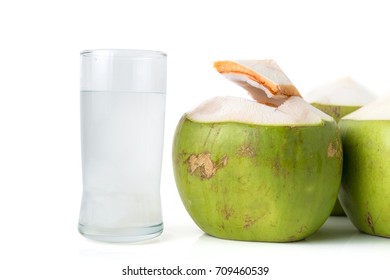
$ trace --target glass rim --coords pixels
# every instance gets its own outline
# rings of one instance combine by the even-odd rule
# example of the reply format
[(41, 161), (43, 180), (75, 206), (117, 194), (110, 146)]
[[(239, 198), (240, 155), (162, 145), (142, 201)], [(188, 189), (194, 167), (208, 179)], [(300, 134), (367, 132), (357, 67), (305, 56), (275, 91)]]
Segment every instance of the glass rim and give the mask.
[(81, 57), (82, 56), (95, 56), (93, 55), (101, 56), (105, 56), (135, 58), (152, 58), (165, 57), (168, 55), (167, 54), (161, 51), (150, 50), (138, 49), (88, 49), (80, 52)]

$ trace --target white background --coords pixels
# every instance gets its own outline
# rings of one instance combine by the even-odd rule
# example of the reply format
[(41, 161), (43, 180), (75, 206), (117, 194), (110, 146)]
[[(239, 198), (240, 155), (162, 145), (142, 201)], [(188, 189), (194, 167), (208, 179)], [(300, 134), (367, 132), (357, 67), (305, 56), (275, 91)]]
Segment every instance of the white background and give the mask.
[[(0, 233), (1, 279), (123, 279), (132, 277), (121, 276), (122, 268), (142, 266), (155, 268), (163, 266), (212, 269), (216, 266), (269, 266), (272, 272), (264, 279), (329, 279), (374, 277), (387, 274), (387, 268), (390, 257), (390, 240), (359, 234), (346, 219), (332, 219), (317, 233), (305, 241), (287, 244), (236, 242), (216, 239), (203, 234), (190, 219), (181, 203), (174, 183), (171, 165), (171, 144), (175, 127), (181, 115), (205, 99), (218, 95), (245, 95), (246, 93), (217, 74), (212, 66), (213, 61), (220, 59), (253, 58), (273, 58), (278, 62), (303, 95), (311, 89), (340, 76), (349, 75), (379, 95), (389, 91), (390, 64), (389, 17), (386, 1), (252, 1), (246, 0), (226, 1), (130, 1), (45, 1), (41, 0), (27, 1), (0, 1), (0, 207), (1, 229)], [(161, 189), (164, 215), (165, 231), (161, 237), (146, 243), (131, 245), (110, 245), (86, 240), (76, 231), (82, 190), (81, 179), (79, 118), (79, 51), (93, 48), (132, 48), (161, 50), (168, 54), (168, 89), (164, 159)], [(210, 275), (191, 279), (216, 279)]]

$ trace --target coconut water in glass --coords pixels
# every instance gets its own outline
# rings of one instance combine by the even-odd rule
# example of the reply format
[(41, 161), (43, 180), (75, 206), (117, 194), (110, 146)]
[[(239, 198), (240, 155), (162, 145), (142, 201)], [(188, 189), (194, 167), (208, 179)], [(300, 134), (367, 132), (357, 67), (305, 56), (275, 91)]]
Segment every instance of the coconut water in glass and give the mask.
[(166, 75), (166, 55), (160, 52), (137, 50), (93, 50), (81, 52), (81, 90), (80, 94), (81, 116), (81, 139), (83, 182), (83, 191), (79, 222), (79, 232), (90, 239), (111, 242), (132, 242), (152, 238), (160, 235), (163, 229), (160, 194), (160, 183), (163, 143), (165, 107)]

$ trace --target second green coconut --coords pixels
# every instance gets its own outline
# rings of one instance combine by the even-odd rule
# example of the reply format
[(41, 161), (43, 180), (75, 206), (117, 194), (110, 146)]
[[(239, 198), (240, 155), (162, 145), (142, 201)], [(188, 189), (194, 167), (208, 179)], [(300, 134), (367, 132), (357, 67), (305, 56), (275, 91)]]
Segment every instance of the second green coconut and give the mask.
[[(375, 99), (374, 95), (365, 87), (349, 77), (344, 77), (317, 88), (308, 93), (307, 99), (314, 106), (334, 118), (338, 123), (341, 118), (355, 111), (364, 105), (369, 103)], [(345, 216), (345, 213), (340, 203), (339, 198), (337, 200), (331, 214), (333, 216)]]

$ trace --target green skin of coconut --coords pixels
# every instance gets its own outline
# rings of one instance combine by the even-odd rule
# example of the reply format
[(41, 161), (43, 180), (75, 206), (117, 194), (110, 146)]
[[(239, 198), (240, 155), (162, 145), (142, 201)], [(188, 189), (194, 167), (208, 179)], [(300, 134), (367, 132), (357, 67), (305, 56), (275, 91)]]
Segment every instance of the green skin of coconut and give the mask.
[(340, 185), (342, 168), (342, 149), (336, 122), (323, 122), (317, 125), (305, 126), (269, 126), (227, 122), (219, 123), (202, 123), (190, 121), (185, 114), (177, 126), (173, 146), (173, 164), (176, 183), (183, 203), (191, 217), (202, 230), (213, 236), (226, 239), (257, 241), (284, 242), (301, 240), (318, 230), (329, 216), (336, 200)]
[(343, 119), (339, 123), (344, 152), (344, 161), (342, 185), (339, 197), (342, 205), (347, 215), (355, 226), (362, 232), (379, 236), (390, 237), (390, 161), (387, 159), (390, 154), (390, 121), (379, 121), (370, 120), (362, 121)]
[[(335, 122), (339, 122), (342, 117), (347, 115), (360, 108), (362, 107), (360, 106), (344, 106), (332, 105), (316, 103), (311, 103), (311, 105), (312, 105), (318, 109), (331, 116), (337, 121)], [(331, 214), (333, 216), (344, 216), (346, 215), (340, 203), (339, 199), (337, 199)]]

